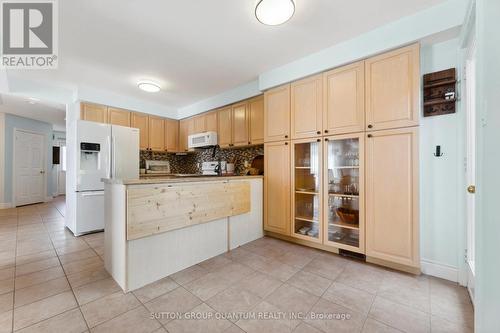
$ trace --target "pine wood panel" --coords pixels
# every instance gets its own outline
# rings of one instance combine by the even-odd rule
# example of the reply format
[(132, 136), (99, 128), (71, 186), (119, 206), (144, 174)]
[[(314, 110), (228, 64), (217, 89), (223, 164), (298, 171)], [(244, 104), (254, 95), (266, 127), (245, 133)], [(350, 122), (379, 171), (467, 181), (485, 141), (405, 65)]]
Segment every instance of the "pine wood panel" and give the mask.
[(131, 112), (127, 110), (108, 107), (108, 118), (107, 122), (114, 125), (117, 125), (129, 127), (131, 126)]
[(206, 131), (210, 131), (217, 132), (218, 128), (218, 124), (217, 111), (210, 111), (212, 112), (208, 112), (205, 114), (206, 124)]
[(285, 235), (290, 235), (290, 227), (291, 223), (290, 216), (290, 195), (291, 191), (290, 184), (290, 142), (274, 142), (264, 144), (265, 166), (264, 189), (264, 229), (273, 232)]
[(408, 266), (419, 267), (420, 263), (419, 254), (419, 235), (418, 174), (419, 163), (418, 152), (418, 129), (414, 127), (394, 130), (376, 131), (367, 135), (366, 142), (366, 256)]
[(165, 147), (165, 126), (164, 119), (160, 117), (149, 116), (149, 149), (156, 151), (164, 151)]
[(188, 150), (188, 126), (189, 124), (188, 119), (183, 119), (179, 121), (179, 151), (180, 151), (184, 152)]
[(419, 43), (367, 59), (365, 63), (366, 87), (366, 124), (368, 129), (376, 130), (393, 128), (406, 127), (418, 125), (419, 120), (420, 88), (420, 70)]
[(229, 105), (229, 107), (223, 108), (218, 110), (218, 142), (220, 147), (227, 147), (232, 146), (232, 128), (233, 124), (232, 113), (232, 109)]
[(235, 146), (244, 146), (249, 144), (249, 133), (248, 135), (249, 128), (249, 124), (248, 107), (247, 102), (243, 102), (232, 105), (232, 144)]
[(176, 152), (179, 151), (179, 121), (171, 119), (166, 119), (164, 120), (165, 124), (165, 147), (166, 151), (172, 152)]
[(135, 187), (127, 189), (127, 241), (190, 226), (250, 212), (250, 182), (208, 182), (206, 183), (192, 183), (173, 186)]
[(83, 120), (96, 122), (103, 123), (107, 123), (108, 116), (107, 114), (108, 110), (107, 106), (102, 105), (83, 102), (82, 102), (80, 106), (81, 108), (81, 119)]
[(271, 89), (264, 93), (264, 138), (265, 142), (280, 141), (290, 139), (290, 84), (286, 85)]
[(249, 140), (251, 144), (262, 144), (264, 141), (264, 99), (263, 95), (262, 95), (252, 99), (248, 101), (248, 107), (249, 117), (250, 119)]
[(132, 112), (131, 117), (131, 127), (140, 129), (140, 149), (143, 150), (149, 149), (149, 124), (148, 115), (135, 112)]
[(323, 104), (323, 79), (322, 74), (296, 81), (291, 84), (291, 131), (292, 139), (297, 139), (321, 136), (322, 132)]
[(329, 71), (323, 74), (324, 100), (324, 106), (323, 121), (324, 133), (333, 134), (339, 134), (352, 133), (364, 131), (365, 127), (365, 94), (364, 61), (362, 61)]
[(202, 133), (206, 131), (206, 118), (205, 114), (203, 114), (193, 117), (194, 125), (194, 133), (192, 134)]

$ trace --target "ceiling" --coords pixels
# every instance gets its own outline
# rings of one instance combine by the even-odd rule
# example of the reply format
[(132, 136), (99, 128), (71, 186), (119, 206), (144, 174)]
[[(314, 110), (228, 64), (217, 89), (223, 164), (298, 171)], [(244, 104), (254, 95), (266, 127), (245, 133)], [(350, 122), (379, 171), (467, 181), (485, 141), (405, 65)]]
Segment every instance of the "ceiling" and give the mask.
[[(67, 0), (59, 2), (59, 66), (58, 70), (15, 71), (15, 75), (25, 79), (71, 87), (92, 87), (175, 108), (183, 107), (254, 80), (263, 72), (349, 39), (387, 23), (440, 3), (445, 0), (295, 0), (296, 10), (294, 17), (284, 25), (273, 27), (261, 25), (254, 17), (255, 0), (213, 0), (209, 1), (189, 0), (150, 0), (146, 1), (122, 0)], [(139, 79), (150, 79), (158, 81), (164, 87), (160, 93), (152, 94), (140, 91), (135, 85)]]
[(2, 94), (0, 97), (0, 112), (12, 114), (22, 117), (38, 120), (53, 124), (53, 129), (66, 132), (65, 125), (65, 105), (42, 101), (38, 101), (34, 104), (29, 104), (29, 98), (18, 96)]

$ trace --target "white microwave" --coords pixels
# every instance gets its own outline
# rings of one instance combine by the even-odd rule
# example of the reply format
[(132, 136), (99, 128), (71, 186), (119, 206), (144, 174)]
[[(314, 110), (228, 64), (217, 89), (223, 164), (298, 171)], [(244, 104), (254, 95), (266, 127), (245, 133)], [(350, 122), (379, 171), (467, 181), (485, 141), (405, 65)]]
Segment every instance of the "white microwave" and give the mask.
[(199, 148), (204, 147), (213, 146), (217, 145), (217, 133), (212, 131), (211, 132), (207, 132), (189, 135), (188, 138), (188, 148)]

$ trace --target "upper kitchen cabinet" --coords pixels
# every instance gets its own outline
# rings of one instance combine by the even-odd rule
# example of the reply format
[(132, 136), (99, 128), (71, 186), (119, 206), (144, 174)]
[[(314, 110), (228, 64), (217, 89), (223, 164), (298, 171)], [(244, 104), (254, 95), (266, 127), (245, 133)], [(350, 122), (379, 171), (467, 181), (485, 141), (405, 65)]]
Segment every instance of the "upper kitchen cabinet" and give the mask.
[(291, 83), (291, 129), (292, 139), (306, 138), (320, 136), (322, 133), (323, 101), (323, 84), (322, 75), (317, 75)]
[(376, 131), (366, 134), (366, 187), (366, 251), (367, 261), (382, 264), (391, 263), (419, 269), (419, 264), (418, 181), (419, 160), (418, 153), (418, 127), (390, 130)]
[(248, 100), (248, 111), (250, 120), (249, 133), (249, 140), (250, 144), (262, 144), (264, 141), (264, 98), (262, 94), (261, 96)]
[(365, 92), (364, 61), (362, 61), (329, 71), (323, 74), (324, 103), (323, 122), (323, 132), (330, 135), (351, 133), (364, 131), (365, 127)]
[(205, 114), (201, 114), (203, 115), (200, 115), (193, 117), (194, 127), (193, 133), (190, 134), (202, 133), (206, 131), (206, 119)]
[(164, 151), (165, 147), (165, 126), (164, 119), (160, 117), (149, 116), (149, 146), (150, 150), (159, 151)]
[(82, 103), (81, 104), (81, 119), (83, 120), (96, 122), (103, 123), (107, 123), (108, 117), (108, 107), (103, 105), (88, 103), (84, 102)]
[(205, 120), (205, 129), (206, 131), (210, 131), (217, 132), (218, 128), (218, 124), (217, 111), (212, 111), (204, 114)]
[(367, 59), (365, 63), (366, 87), (366, 126), (368, 130), (377, 130), (413, 126), (418, 125), (419, 111), (419, 92), (420, 88), (419, 79), (419, 44), (413, 44), (413, 45)]
[(166, 119), (164, 120), (165, 126), (165, 150), (169, 152), (177, 152), (179, 149), (179, 121), (170, 119)]
[(179, 151), (180, 151), (184, 152), (188, 150), (188, 140), (187, 142), (188, 136), (188, 131), (189, 123), (188, 119), (183, 119), (179, 121)]
[(109, 107), (108, 108), (108, 113), (107, 118), (108, 116), (107, 122), (114, 125), (117, 125), (129, 127), (131, 126), (131, 112), (127, 110)]
[(220, 147), (229, 147), (233, 145), (232, 140), (232, 128), (233, 124), (232, 113), (232, 107), (230, 106), (218, 110), (218, 142)]
[(232, 105), (232, 146), (244, 146), (249, 144), (249, 135), (248, 133), (249, 129), (249, 125), (248, 106), (247, 102), (243, 102)]
[(265, 92), (264, 97), (264, 141), (267, 142), (287, 140), (290, 138), (290, 84), (289, 84), (271, 89)]
[(148, 115), (135, 112), (132, 112), (131, 117), (131, 127), (140, 129), (140, 148), (141, 150), (145, 150), (149, 149), (149, 126)]
[(273, 142), (264, 144), (265, 165), (264, 190), (264, 230), (290, 236), (290, 227), (291, 223), (290, 218), (290, 153), (290, 142)]

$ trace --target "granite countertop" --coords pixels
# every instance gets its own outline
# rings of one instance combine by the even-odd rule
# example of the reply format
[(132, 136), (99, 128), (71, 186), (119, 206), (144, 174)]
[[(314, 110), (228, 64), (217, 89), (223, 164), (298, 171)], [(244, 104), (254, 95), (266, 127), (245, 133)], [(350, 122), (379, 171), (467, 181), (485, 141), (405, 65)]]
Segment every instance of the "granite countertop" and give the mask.
[(236, 180), (245, 179), (258, 179), (264, 177), (261, 175), (246, 175), (240, 176), (236, 175), (230, 176), (167, 176), (161, 176), (141, 175), (141, 179), (113, 179), (103, 178), (102, 181), (107, 184), (132, 185), (154, 184), (175, 183), (191, 182), (212, 181)]

